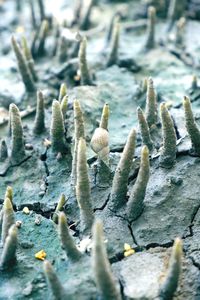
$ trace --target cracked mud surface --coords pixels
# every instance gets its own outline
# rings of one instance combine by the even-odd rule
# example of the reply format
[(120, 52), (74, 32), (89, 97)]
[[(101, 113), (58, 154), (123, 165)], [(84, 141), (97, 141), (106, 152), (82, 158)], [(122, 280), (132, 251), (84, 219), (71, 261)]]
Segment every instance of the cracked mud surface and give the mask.
[[(50, 53), (53, 47), (53, 39), (49, 35), (46, 57), (36, 60), (36, 67), (40, 79), (38, 86), (45, 94), (45, 115), (46, 131), (37, 138), (32, 133), (36, 101), (35, 95), (27, 97), (20, 76), (17, 71), (15, 59), (10, 47), (10, 35), (14, 32), (20, 36), (19, 25), (28, 37), (32, 29), (30, 24), (27, 2), (22, 14), (15, 15), (14, 1), (9, 0), (0, 5), (0, 37), (3, 42), (0, 46), (0, 138), (5, 138), (10, 150), (10, 138), (8, 134), (8, 107), (11, 102), (16, 103), (22, 112), (22, 119), (26, 144), (31, 144), (34, 149), (26, 150), (27, 158), (16, 166), (10, 166), (8, 161), (0, 162), (0, 203), (2, 207), (6, 186), (11, 185), (14, 191), (14, 205), (17, 221), (23, 221), (19, 233), (19, 246), (17, 252), (18, 261), (13, 270), (0, 274), (0, 299), (31, 299), (36, 300), (49, 298), (49, 294), (42, 269), (42, 262), (35, 259), (34, 255), (43, 248), (47, 254), (47, 259), (51, 261), (67, 291), (68, 300), (77, 300), (99, 299), (91, 266), (90, 251), (76, 264), (70, 263), (61, 247), (57, 231), (57, 226), (51, 219), (61, 193), (65, 195), (67, 200), (65, 210), (71, 231), (78, 246), (83, 239), (79, 226), (79, 211), (74, 188), (71, 184), (71, 155), (58, 159), (44, 144), (45, 139), (50, 139), (51, 103), (58, 96), (60, 83), (67, 82), (68, 87), (69, 102), (65, 125), (67, 129), (67, 141), (73, 141), (74, 131), (72, 102), (76, 98), (80, 101), (85, 119), (89, 170), (94, 214), (103, 221), (107, 251), (116, 279), (119, 283), (124, 299), (145, 300), (156, 299), (159, 285), (167, 268), (171, 247), (176, 237), (182, 237), (184, 250), (183, 269), (180, 283), (174, 299), (181, 300), (200, 300), (200, 191), (199, 187), (200, 171), (200, 158), (192, 156), (190, 152), (191, 144), (185, 128), (182, 101), (184, 95), (190, 95), (196, 120), (200, 125), (200, 87), (194, 92), (190, 90), (192, 74), (199, 75), (200, 63), (199, 59), (200, 49), (199, 33), (200, 25), (198, 20), (187, 19), (185, 39), (186, 50), (180, 50), (188, 54), (187, 60), (179, 57), (175, 51), (173, 42), (167, 39), (166, 30), (166, 19), (158, 19), (156, 27), (156, 48), (147, 53), (143, 51), (145, 37), (146, 25), (131, 30), (127, 30), (127, 22), (140, 20), (140, 14), (132, 13), (142, 10), (141, 1), (119, 2), (104, 1), (95, 6), (92, 16), (92, 26), (93, 30), (101, 21), (101, 16), (105, 13), (106, 24), (98, 31), (88, 37), (88, 58), (90, 69), (95, 75), (95, 86), (81, 86), (65, 71), (60, 71), (63, 67)], [(160, 168), (158, 164), (159, 151), (155, 150), (150, 161), (150, 178), (147, 188), (142, 216), (130, 223), (120, 212), (114, 215), (109, 211), (108, 204), (110, 200), (111, 182), (129, 131), (133, 127), (137, 128), (137, 106), (145, 107), (145, 93), (141, 92), (142, 78), (152, 76), (158, 93), (158, 103), (164, 101), (170, 104), (170, 112), (175, 122), (179, 135), (177, 145), (178, 152), (175, 166), (171, 169)], [(95, 172), (96, 157), (89, 145), (92, 135), (99, 122), (104, 103), (108, 103), (111, 111), (109, 123), (111, 173), (111, 181), (106, 185), (98, 184)], [(105, 37), (110, 19), (114, 9), (120, 9), (125, 15), (122, 25), (119, 54), (120, 59), (134, 59), (134, 66), (133, 70), (115, 65), (109, 68), (105, 68), (106, 55), (110, 48), (105, 48)], [(129, 191), (135, 182), (140, 159), (141, 137), (138, 132), (134, 162), (129, 179)], [(161, 129), (159, 126), (153, 139), (158, 149), (162, 145)], [(136, 252), (132, 255), (124, 258), (124, 243), (128, 243)], [(63, 2), (59, 0), (55, 12), (59, 16)], [(66, 0), (63, 11), (70, 11), (71, 2)], [(22, 211), (26, 205), (31, 213), (26, 215)], [(53, 1), (49, 1), (48, 12), (52, 12)], [(36, 218), (40, 218), (40, 225), (35, 224)]]

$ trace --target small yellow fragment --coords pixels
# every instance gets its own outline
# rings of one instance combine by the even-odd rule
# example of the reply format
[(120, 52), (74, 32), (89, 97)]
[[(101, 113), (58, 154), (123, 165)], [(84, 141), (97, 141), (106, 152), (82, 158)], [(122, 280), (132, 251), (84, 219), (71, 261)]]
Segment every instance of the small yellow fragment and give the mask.
[(131, 248), (131, 246), (129, 244), (125, 243), (124, 246), (124, 257), (127, 257), (135, 253), (135, 250)]
[(41, 250), (35, 254), (35, 258), (39, 260), (44, 260), (46, 257), (46, 252), (43, 250)]
[(30, 212), (29, 208), (28, 207), (24, 207), (22, 211), (23, 211), (24, 214), (29, 214)]
[(51, 141), (46, 138), (45, 138), (43, 142), (44, 146), (48, 148), (51, 146)]
[(16, 28), (16, 32), (20, 34), (24, 33), (25, 30), (23, 26), (19, 26)]

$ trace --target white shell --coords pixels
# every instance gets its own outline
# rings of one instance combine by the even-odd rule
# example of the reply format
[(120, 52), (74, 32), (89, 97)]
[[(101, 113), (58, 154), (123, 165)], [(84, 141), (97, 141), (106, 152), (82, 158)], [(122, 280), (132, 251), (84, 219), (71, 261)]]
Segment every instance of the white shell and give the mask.
[(94, 133), (90, 144), (93, 151), (97, 154), (99, 158), (105, 162), (107, 164), (108, 164), (109, 156), (109, 136), (108, 131), (102, 128), (97, 128)]

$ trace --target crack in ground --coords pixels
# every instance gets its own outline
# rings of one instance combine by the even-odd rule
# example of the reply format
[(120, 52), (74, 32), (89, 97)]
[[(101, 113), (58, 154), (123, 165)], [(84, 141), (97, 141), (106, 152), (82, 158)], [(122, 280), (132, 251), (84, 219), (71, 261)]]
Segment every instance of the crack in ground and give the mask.
[(129, 222), (128, 227), (129, 230), (134, 243), (135, 244), (139, 247), (140, 247), (138, 244), (133, 232), (133, 230), (130, 223)]
[(107, 202), (108, 204), (110, 197), (110, 193), (107, 198), (101, 207), (98, 208), (94, 208), (93, 212), (94, 210), (94, 212), (99, 211), (105, 210), (103, 209), (107, 206)]
[(7, 173), (9, 170), (10, 169), (20, 166), (25, 162), (33, 156), (31, 155), (29, 156), (28, 156), (23, 160), (17, 164), (13, 165), (10, 164), (10, 162), (8, 162), (8, 165), (6, 169), (3, 173), (0, 173), (0, 177), (5, 177)]
[(190, 234), (188, 234), (184, 236), (183, 234), (182, 238), (183, 240), (189, 237), (195, 236), (194, 235), (193, 228), (195, 219), (197, 214), (198, 214), (200, 207), (200, 203), (194, 210), (194, 211), (191, 217), (191, 221), (188, 227), (189, 233)]
[(197, 263), (193, 257), (189, 256), (189, 258), (194, 266), (197, 268), (198, 268), (199, 272), (200, 270), (200, 264), (198, 262)]

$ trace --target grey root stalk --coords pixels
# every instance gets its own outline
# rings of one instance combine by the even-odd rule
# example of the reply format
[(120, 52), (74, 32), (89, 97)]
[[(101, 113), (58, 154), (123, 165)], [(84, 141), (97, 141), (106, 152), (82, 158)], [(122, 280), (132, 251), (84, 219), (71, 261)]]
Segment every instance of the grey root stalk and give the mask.
[(72, 183), (75, 187), (76, 184), (77, 172), (77, 156), (79, 139), (81, 138), (85, 138), (85, 132), (83, 115), (79, 100), (74, 100), (73, 108), (74, 112), (74, 127), (75, 131), (74, 138), (74, 151), (72, 165), (72, 173), (71, 175)]
[(129, 220), (133, 221), (135, 220), (141, 215), (144, 208), (144, 200), (146, 192), (147, 185), (149, 180), (150, 173), (149, 156), (149, 151), (147, 147), (148, 146), (143, 146), (141, 153), (141, 159), (139, 172), (135, 183), (131, 191), (129, 199), (127, 205), (127, 212)]
[(90, 185), (88, 171), (86, 152), (86, 144), (84, 139), (80, 137), (78, 145), (77, 162), (77, 173), (76, 192), (76, 196), (77, 200), (80, 210), (81, 226), (81, 230), (84, 234), (90, 232), (92, 225), (94, 219), (92, 206), (91, 195)]
[(165, 103), (162, 103), (160, 107), (161, 111), (162, 132), (163, 140), (163, 145), (160, 156), (159, 161), (160, 166), (167, 168), (170, 168), (175, 164), (176, 160), (176, 134), (174, 126), (173, 121), (165, 105)]
[(15, 39), (13, 35), (11, 41), (12, 42), (12, 46), (17, 60), (18, 68), (27, 92), (31, 92), (29, 93), (35, 92), (36, 88), (34, 81), (28, 66), (27, 63), (26, 59), (21, 49)]
[(67, 219), (64, 213), (65, 212), (60, 212), (59, 217), (59, 227), (58, 225), (59, 230), (59, 234), (61, 241), (62, 246), (68, 257), (71, 261), (77, 261), (81, 258), (82, 254), (81, 253), (77, 248), (73, 239), (69, 231), (68, 225), (67, 223)]
[(113, 65), (118, 63), (118, 57), (119, 45), (120, 31), (120, 27), (119, 18), (116, 18), (113, 30), (111, 42), (111, 50), (108, 59), (107, 63), (107, 67), (109, 67)]
[(45, 260), (43, 264), (43, 268), (47, 283), (48, 283), (48, 286), (51, 291), (53, 295), (55, 300), (60, 300), (67, 299), (67, 297), (64, 289), (53, 267), (49, 261)]
[(183, 253), (182, 252), (182, 242), (178, 237), (174, 242), (170, 259), (168, 270), (164, 280), (159, 290), (159, 299), (162, 300), (168, 300), (173, 299), (174, 294), (176, 291), (178, 286), (180, 274), (181, 274), (182, 260)]
[(151, 50), (151, 49), (155, 48), (155, 26), (156, 12), (155, 8), (151, 6), (151, 7), (148, 8), (148, 16), (147, 33), (147, 37), (145, 47), (147, 50)]
[(84, 85), (92, 85), (92, 82), (91, 77), (89, 73), (88, 65), (86, 56), (87, 40), (84, 36), (80, 44), (79, 53), (78, 55), (79, 59), (79, 66), (81, 77), (81, 84)]
[(150, 78), (152, 77), (148, 78), (147, 86), (146, 103), (146, 107), (145, 112), (146, 118), (149, 128), (151, 128), (151, 126), (156, 124), (158, 120), (158, 116), (157, 99), (157, 95), (154, 86), (152, 78)]
[(113, 180), (111, 194), (111, 198), (109, 202), (109, 208), (115, 211), (120, 208), (126, 203), (126, 199), (128, 184), (128, 179), (132, 164), (134, 155), (136, 139), (136, 133), (135, 129), (131, 129), (125, 146), (120, 160), (116, 169), (115, 174)]
[(36, 134), (40, 134), (44, 132), (45, 130), (45, 120), (44, 103), (44, 97), (42, 92), (40, 91), (38, 91), (37, 94), (37, 102), (36, 113), (35, 117), (34, 124), (33, 132)]
[(185, 115), (185, 120), (187, 131), (189, 134), (192, 144), (192, 146), (196, 154), (200, 155), (200, 132), (199, 127), (198, 127), (194, 117), (193, 114), (191, 105), (190, 100), (189, 98), (185, 96), (183, 100), (183, 104)]
[(55, 100), (54, 100), (52, 104), (52, 117), (51, 126), (50, 130), (52, 151), (55, 152), (63, 154), (66, 154), (67, 152), (67, 147), (65, 139), (65, 133), (64, 122), (59, 101)]
[(108, 259), (107, 256), (104, 242), (103, 229), (102, 223), (100, 221), (96, 221), (94, 224), (93, 229), (93, 238), (92, 259), (93, 268), (96, 284), (102, 297), (102, 299), (109, 300), (122, 300), (122, 298), (120, 294), (120, 292), (117, 288), (114, 277), (112, 273), (110, 264)]
[(10, 104), (9, 111), (10, 116), (11, 134), (11, 162), (12, 164), (16, 164), (22, 161), (25, 157), (26, 156), (25, 151), (25, 143), (23, 135), (23, 131), (20, 113), (18, 107), (14, 104)]
[(153, 141), (152, 141), (149, 129), (148, 124), (146, 120), (145, 116), (141, 108), (139, 106), (137, 109), (138, 120), (139, 122), (139, 127), (142, 139), (143, 146), (144, 145), (146, 145), (150, 151), (153, 149)]

